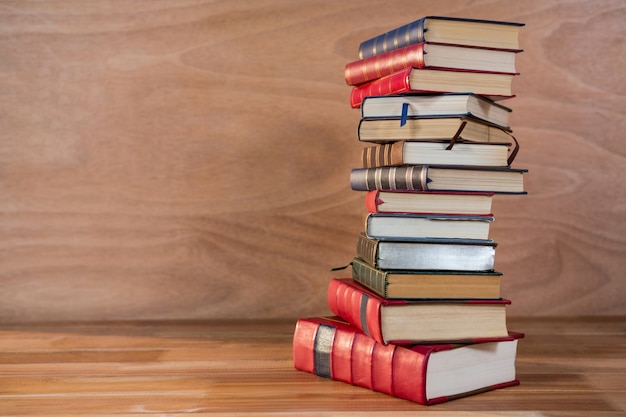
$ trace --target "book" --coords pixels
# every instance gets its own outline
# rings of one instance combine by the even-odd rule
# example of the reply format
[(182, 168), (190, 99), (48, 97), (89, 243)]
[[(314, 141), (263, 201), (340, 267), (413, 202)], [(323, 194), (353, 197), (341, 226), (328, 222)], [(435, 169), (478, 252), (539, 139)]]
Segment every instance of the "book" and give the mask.
[(501, 272), (493, 271), (486, 272), (466, 271), (402, 270), (394, 271), (387, 271), (375, 268), (359, 258), (354, 258), (351, 264), (352, 270), (352, 279), (386, 299), (496, 299), (501, 298)]
[(365, 97), (360, 108), (362, 118), (404, 119), (414, 117), (423, 117), (452, 116), (461, 117), (470, 116), (510, 131), (509, 120), (512, 109), (485, 97), (471, 93), (438, 93), (434, 94), (393, 95), (385, 96), (371, 96)]
[(292, 351), (294, 368), (301, 371), (415, 402), (424, 405), (436, 404), (492, 390), (518, 385), (515, 366), (518, 340), (525, 335), (521, 333), (511, 332), (505, 337), (482, 340), (467, 344), (439, 344), (400, 346), (380, 344), (344, 321), (334, 317), (298, 318), (294, 331)]
[(382, 344), (440, 343), (445, 342), (452, 343), (470, 342), (480, 339), (506, 337), (508, 333), (506, 322), (506, 306), (510, 304), (510, 300), (500, 299), (437, 300), (426, 300), (408, 299), (398, 300), (386, 299), (349, 278), (332, 278), (328, 287), (328, 305), (332, 313), (349, 323), (360, 331)]
[(353, 87), (350, 93), (350, 103), (352, 108), (359, 108), (364, 98), (370, 96), (442, 92), (440, 93), (469, 92), (485, 96), (493, 100), (500, 100), (514, 97), (511, 88), (515, 74), (487, 73), (420, 68), (409, 68)]
[(466, 141), (482, 143), (500, 143), (509, 144), (513, 141), (510, 132), (499, 127), (471, 117), (427, 117), (410, 118), (400, 121), (396, 119), (360, 119), (357, 130), (359, 141), (383, 143), (402, 140), (413, 141)]
[(488, 240), (490, 225), (494, 217), (483, 216), (405, 213), (383, 213), (379, 214), (367, 213), (365, 220), (364, 231), (367, 237), (374, 239), (385, 240), (419, 241), (427, 239), (452, 239), (475, 240)]
[(365, 205), (368, 212), (373, 213), (425, 213), (492, 215), (492, 207), (493, 193), (469, 192), (416, 191), (389, 191), (373, 190), (367, 192), (365, 196)]
[(503, 167), (510, 165), (511, 145), (506, 143), (455, 143), (451, 148), (449, 142), (421, 141), (400, 141), (390, 142), (362, 148), (362, 168), (370, 168), (388, 166), (415, 165), (429, 164), (440, 165), (498, 166)]
[(346, 84), (354, 86), (409, 68), (428, 68), (516, 74), (515, 62), (517, 51), (499, 50), (440, 44), (434, 44), (423, 42), (392, 50), (370, 57), (349, 62), (344, 68), (344, 77)]
[(435, 239), (416, 241), (392, 241), (369, 238), (362, 231), (357, 238), (356, 255), (375, 268), (386, 270), (434, 270), (457, 271), (490, 271), (494, 270), (495, 252), (498, 243), (491, 240), (478, 241), (472, 240), (463, 241), (459, 239)]
[(433, 191), (471, 191), (516, 194), (525, 194), (523, 183), (523, 174), (528, 170), (516, 168), (483, 167), (442, 165), (410, 165), (395, 167), (357, 168), (351, 170), (350, 177), (350, 184), (352, 189), (358, 191), (383, 190), (388, 191), (399, 190), (410, 191), (414, 190)]
[(518, 37), (520, 29), (525, 24), (514, 22), (440, 16), (425, 16), (419, 19), (375, 36), (360, 43), (358, 49), (358, 58), (362, 59), (412, 44), (423, 42), (428, 42), (510, 50), (520, 50)]

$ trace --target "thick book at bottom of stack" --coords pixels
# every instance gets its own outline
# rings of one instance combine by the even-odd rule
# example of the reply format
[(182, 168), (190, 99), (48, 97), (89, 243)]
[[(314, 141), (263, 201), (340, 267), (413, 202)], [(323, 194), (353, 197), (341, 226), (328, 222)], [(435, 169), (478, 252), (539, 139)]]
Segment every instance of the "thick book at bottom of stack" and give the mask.
[(383, 345), (338, 318), (300, 318), (296, 325), (293, 346), (293, 355), (295, 368), (302, 371), (427, 405), (439, 403), (465, 396), (516, 385), (515, 362), (518, 339), (522, 338), (524, 334), (511, 332), (506, 337), (483, 339), (477, 343), (455, 344)]

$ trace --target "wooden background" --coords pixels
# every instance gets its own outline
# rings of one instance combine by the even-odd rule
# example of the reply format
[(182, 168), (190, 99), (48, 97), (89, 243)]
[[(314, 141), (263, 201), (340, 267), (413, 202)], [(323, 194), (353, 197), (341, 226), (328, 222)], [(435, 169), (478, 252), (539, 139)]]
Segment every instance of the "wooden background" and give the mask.
[(0, 1), (0, 322), (60, 320), (239, 318), (295, 317), (327, 313), (325, 294), (331, 268), (351, 261), (364, 210), (362, 194), (349, 190), (348, 176), (361, 151), (355, 135), (359, 112), (350, 108), (342, 67), (355, 58), (359, 41), (426, 15), (445, 15), (525, 22), (514, 89), (517, 97), (505, 103), (514, 109), (511, 124), (523, 148), (514, 166), (531, 169), (525, 180), (528, 196), (502, 196), (495, 199), (492, 237), (499, 242), (495, 266), (505, 274), (504, 295), (513, 300), (509, 315), (614, 315), (626, 313), (626, 165), (625, 4), (622, 0), (521, 1), (374, 1), (208, 0), (108, 1), (59, 0), (42, 2)]

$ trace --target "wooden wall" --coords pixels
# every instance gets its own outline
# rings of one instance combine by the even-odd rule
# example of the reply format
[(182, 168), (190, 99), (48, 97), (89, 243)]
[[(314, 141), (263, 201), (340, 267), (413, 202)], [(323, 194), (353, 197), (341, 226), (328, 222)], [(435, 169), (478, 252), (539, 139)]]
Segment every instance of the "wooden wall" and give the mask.
[(398, 0), (376, 1), (207, 0), (103, 1), (64, 0), (29, 2), (0, 0), (0, 321), (292, 317), (327, 313), (325, 294), (330, 268), (350, 262), (364, 212), (362, 194), (350, 190), (347, 178), (361, 151), (355, 133), (359, 113), (348, 106), (349, 88), (343, 83), (343, 66), (355, 58), (359, 41), (428, 14), (460, 16), (525, 22), (514, 90), (517, 97), (505, 103), (514, 109), (511, 125), (523, 148), (514, 166), (531, 169), (526, 178), (527, 197), (497, 196), (492, 237), (499, 242), (495, 265), (505, 273), (504, 295), (513, 300), (509, 315), (609, 315), (626, 313), (626, 173), (624, 48), (626, 9), (623, 0), (436, 1)]

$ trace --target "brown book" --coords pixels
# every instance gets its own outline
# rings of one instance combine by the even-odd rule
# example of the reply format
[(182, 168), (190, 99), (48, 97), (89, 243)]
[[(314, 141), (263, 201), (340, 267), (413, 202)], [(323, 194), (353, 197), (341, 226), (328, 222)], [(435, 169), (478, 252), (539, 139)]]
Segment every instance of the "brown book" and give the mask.
[(417, 271), (413, 270), (387, 271), (375, 268), (360, 258), (355, 258), (352, 263), (352, 278), (384, 298), (389, 299), (495, 299), (501, 298), (501, 272), (493, 271), (484, 272), (472, 271), (445, 271), (423, 270)]
[(375, 190), (392, 191), (396, 190), (405, 191), (421, 190), (426, 191), (463, 191), (525, 194), (523, 183), (523, 174), (528, 170), (502, 167), (486, 167), (443, 165), (406, 165), (401, 166), (366, 168), (356, 168), (351, 171), (350, 178), (351, 189), (358, 191), (368, 191)]
[(390, 143), (385, 143), (363, 148), (362, 153), (362, 168), (369, 168), (387, 166), (414, 165), (430, 164), (453, 165), (496, 166), (505, 166), (509, 165), (510, 144), (504, 143), (493, 144), (485, 143), (457, 143), (452, 147), (446, 142), (434, 142), (424, 141), (418, 142), (398, 141)]
[(382, 143), (402, 140), (413, 141), (449, 141), (454, 140), (487, 143), (511, 143), (512, 137), (510, 133), (502, 128), (472, 117), (417, 117), (404, 120), (392, 119), (360, 119), (357, 132), (358, 138), (361, 142), (373, 142)]

